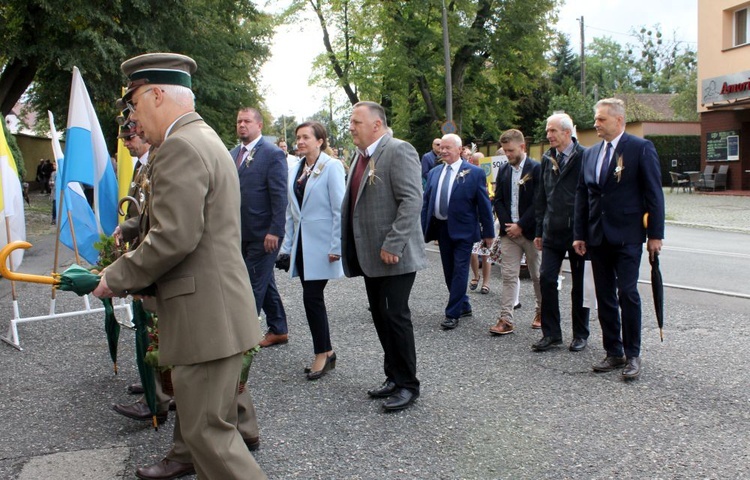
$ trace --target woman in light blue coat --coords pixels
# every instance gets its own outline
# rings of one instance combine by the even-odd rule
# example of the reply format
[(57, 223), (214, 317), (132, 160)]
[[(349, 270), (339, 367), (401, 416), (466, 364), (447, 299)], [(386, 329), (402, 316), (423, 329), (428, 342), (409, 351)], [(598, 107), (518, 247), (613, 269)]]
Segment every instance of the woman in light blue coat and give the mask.
[(291, 277), (299, 276), (303, 287), (303, 303), (313, 339), (315, 358), (310, 368), (306, 370), (308, 380), (316, 380), (335, 367), (336, 357), (331, 345), (328, 318), (324, 297), (324, 289), (328, 280), (344, 277), (341, 261), (341, 206), (345, 189), (345, 175), (342, 163), (323, 152), (327, 146), (326, 128), (318, 122), (311, 121), (300, 124), (295, 131), (298, 155), (303, 158), (290, 168), (288, 178), (288, 202), (285, 234), (280, 253), (290, 255)]

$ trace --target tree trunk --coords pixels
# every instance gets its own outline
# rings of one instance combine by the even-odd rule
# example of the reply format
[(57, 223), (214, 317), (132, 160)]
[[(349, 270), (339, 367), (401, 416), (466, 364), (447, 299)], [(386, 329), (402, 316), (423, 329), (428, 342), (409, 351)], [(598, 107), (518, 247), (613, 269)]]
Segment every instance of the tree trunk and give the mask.
[(24, 66), (23, 62), (17, 59), (13, 59), (6, 65), (0, 77), (0, 112), (3, 116), (7, 116), (11, 111), (33, 80), (38, 69), (36, 61), (29, 61)]
[(319, 3), (316, 3), (310, 0), (310, 4), (318, 17), (323, 33), (323, 40), (327, 54), (335, 73), (351, 104), (353, 105), (359, 102), (358, 94), (352, 90), (348, 77), (341, 65), (333, 49), (331, 44), (326, 22), (321, 8)]

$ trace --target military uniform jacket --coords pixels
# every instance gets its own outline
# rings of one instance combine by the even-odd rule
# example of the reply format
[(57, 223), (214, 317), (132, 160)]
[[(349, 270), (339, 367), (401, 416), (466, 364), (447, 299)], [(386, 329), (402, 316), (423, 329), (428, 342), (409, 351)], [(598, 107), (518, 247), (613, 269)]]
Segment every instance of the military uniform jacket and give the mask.
[(149, 160), (149, 181), (150, 197), (147, 208), (150, 228), (137, 249), (124, 255), (110, 266), (105, 273), (108, 285), (116, 293), (136, 292), (154, 283), (157, 289), (156, 297), (160, 336), (160, 364), (165, 365), (189, 365), (228, 357), (249, 349), (259, 342), (261, 335), (250, 283), (240, 249), (240, 196), (236, 170), (232, 160), (220, 139), (197, 113), (192, 112), (180, 118), (159, 148), (158, 155)]

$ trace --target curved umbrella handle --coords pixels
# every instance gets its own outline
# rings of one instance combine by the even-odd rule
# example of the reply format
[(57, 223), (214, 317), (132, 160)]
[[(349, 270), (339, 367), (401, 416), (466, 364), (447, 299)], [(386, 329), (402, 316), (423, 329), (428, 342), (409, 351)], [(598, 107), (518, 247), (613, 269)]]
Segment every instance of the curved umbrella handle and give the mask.
[(19, 248), (26, 249), (30, 248), (33, 245), (28, 242), (24, 241), (15, 241), (9, 243), (0, 250), (0, 273), (2, 277), (12, 281), (16, 281), (54, 285), (59, 285), (61, 281), (53, 276), (46, 276), (13, 272), (7, 268), (7, 257), (15, 250)]
[(135, 205), (136, 209), (140, 212), (140, 204), (137, 199), (131, 196), (126, 196), (119, 200), (118, 205), (118, 214), (121, 216), (125, 216), (126, 214), (127, 213), (122, 210), (122, 206), (125, 202), (129, 202)]

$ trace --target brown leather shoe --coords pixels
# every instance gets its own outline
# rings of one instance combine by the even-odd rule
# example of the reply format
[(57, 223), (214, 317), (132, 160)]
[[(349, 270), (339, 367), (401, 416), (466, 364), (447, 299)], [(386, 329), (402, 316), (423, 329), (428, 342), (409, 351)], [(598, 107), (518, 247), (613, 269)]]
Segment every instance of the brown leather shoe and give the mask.
[(501, 318), (499, 318), (495, 326), (490, 327), (490, 333), (497, 335), (503, 335), (513, 333), (514, 329), (514, 325), (511, 321)]
[(620, 357), (611, 356), (607, 355), (602, 361), (592, 366), (593, 371), (596, 372), (601, 373), (613, 371), (613, 370), (624, 367), (626, 363), (626, 359), (624, 356)]
[(167, 480), (179, 478), (187, 475), (191, 475), (196, 473), (192, 463), (184, 463), (178, 462), (164, 458), (158, 463), (144, 467), (141, 467), (136, 470), (136, 475), (139, 479), (152, 480)]
[(265, 348), (275, 345), (280, 345), (288, 343), (288, 334), (276, 334), (270, 331), (268, 331), (264, 336), (263, 340), (259, 343), (260, 347)]
[(254, 451), (258, 450), (260, 445), (260, 441), (259, 437), (252, 437), (248, 438), (243, 438), (243, 440), (247, 447), (249, 451)]
[(627, 362), (622, 372), (623, 379), (628, 380), (632, 380), (638, 378), (641, 372), (641, 362), (640, 357), (631, 357), (627, 358)]
[(531, 327), (533, 329), (541, 329), (541, 313), (537, 313), (534, 318), (532, 322)]
[(138, 394), (142, 394), (145, 392), (141, 383), (135, 383), (130, 385), (127, 388), (128, 393), (136, 395)]
[[(112, 407), (114, 411), (124, 416), (135, 420), (146, 421), (152, 421), (152, 415), (146, 403), (136, 402), (132, 404), (116, 404)], [(157, 422), (160, 424), (166, 421), (168, 416), (168, 411), (163, 412), (159, 412), (156, 414)]]

